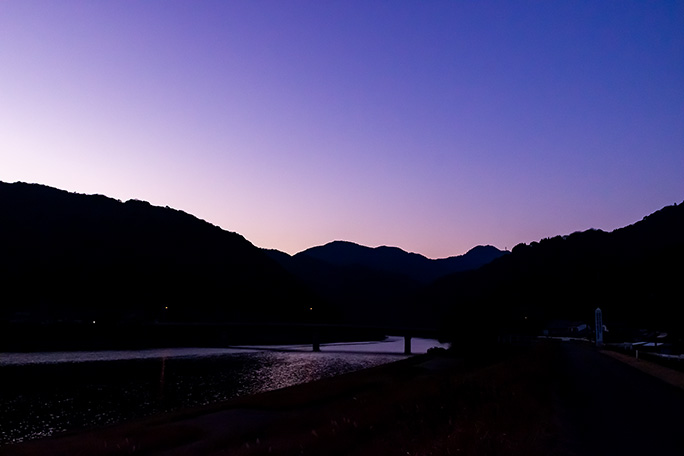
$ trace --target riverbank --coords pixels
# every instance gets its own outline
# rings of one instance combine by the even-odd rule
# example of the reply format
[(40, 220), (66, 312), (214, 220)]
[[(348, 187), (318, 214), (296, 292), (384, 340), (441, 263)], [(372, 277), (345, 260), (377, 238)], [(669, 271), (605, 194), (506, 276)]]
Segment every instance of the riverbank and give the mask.
[(618, 352), (609, 350), (603, 350), (600, 352), (620, 361), (654, 377), (658, 378), (671, 385), (684, 390), (684, 372), (647, 360), (641, 359)]
[(385, 339), (386, 331), (370, 328), (327, 325), (317, 325), (310, 323), (184, 323), (163, 322), (132, 324), (90, 321), (75, 323), (14, 323), (0, 322), (0, 352), (82, 351), (103, 350), (133, 350), (178, 347), (205, 347), (210, 348), (246, 345), (286, 345), (341, 342), (362, 341), (380, 341)]
[(520, 455), (553, 454), (564, 431), (553, 415), (553, 383), (549, 360), (553, 357), (552, 348), (541, 344), (487, 365), (475, 366), (454, 358), (431, 356), (420, 356), (378, 367), (306, 384), (116, 426), (3, 447), (3, 455), (121, 455), (125, 454), (166, 455), (270, 454), (289, 455), (302, 454), (353, 455), (400, 454), (494, 454)]

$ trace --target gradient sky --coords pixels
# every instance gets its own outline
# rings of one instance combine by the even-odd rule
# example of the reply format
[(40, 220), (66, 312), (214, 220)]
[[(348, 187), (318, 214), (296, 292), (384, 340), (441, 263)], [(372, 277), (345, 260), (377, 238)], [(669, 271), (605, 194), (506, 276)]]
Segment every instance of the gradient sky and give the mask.
[(183, 210), (243, 236), (256, 245), (293, 253), (340, 238), (371, 246), (393, 245), (431, 257), (458, 255), (481, 243), (510, 249), (516, 244), (593, 227), (608, 230), (627, 225), (662, 207), (684, 201), (684, 2), (678, 1), (500, 1), (173, 1), (0, 1), (0, 181), (40, 183), (80, 193), (98, 193), (124, 200), (136, 198)]

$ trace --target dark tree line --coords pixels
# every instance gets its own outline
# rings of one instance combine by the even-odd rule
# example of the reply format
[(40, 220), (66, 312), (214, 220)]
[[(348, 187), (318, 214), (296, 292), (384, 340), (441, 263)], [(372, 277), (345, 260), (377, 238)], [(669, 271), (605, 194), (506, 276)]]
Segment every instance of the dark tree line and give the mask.
[(605, 322), (614, 329), (613, 336), (621, 329), (653, 328), (669, 332), (671, 336), (681, 339), (684, 334), (684, 302), (681, 291), (681, 279), (684, 275), (684, 205), (666, 207), (632, 225), (609, 233), (594, 229), (515, 246), (511, 254), (494, 261), (478, 270), (450, 276), (438, 282), (422, 299), (433, 303), (444, 316), (452, 338), (460, 341), (511, 333), (537, 334), (552, 319), (578, 320), (592, 323), (593, 309), (602, 308)]
[(124, 203), (107, 197), (74, 194), (38, 185), (0, 183), (0, 318), (6, 321), (28, 320), (45, 322), (91, 320), (118, 322), (274, 320), (300, 320), (310, 317), (310, 307), (323, 308), (322, 303), (277, 264), (238, 234), (228, 232), (181, 211), (154, 206), (135, 199)]

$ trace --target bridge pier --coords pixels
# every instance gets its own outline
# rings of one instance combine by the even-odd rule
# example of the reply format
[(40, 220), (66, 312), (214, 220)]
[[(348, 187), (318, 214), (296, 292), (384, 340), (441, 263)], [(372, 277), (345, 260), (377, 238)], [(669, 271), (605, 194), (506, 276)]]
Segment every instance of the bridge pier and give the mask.
[(404, 335), (404, 354), (409, 355), (411, 354), (411, 336), (406, 335), (405, 337)]
[(313, 334), (313, 352), (320, 352), (320, 340), (319, 331), (318, 329), (314, 329)]

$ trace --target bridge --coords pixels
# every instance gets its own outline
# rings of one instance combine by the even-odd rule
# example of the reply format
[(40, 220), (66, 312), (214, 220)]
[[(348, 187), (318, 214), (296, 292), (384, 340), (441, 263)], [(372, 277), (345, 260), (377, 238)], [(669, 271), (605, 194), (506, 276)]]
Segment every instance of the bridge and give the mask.
[(262, 335), (272, 333), (292, 335), (296, 335), (299, 343), (303, 343), (307, 338), (306, 343), (310, 343), (314, 352), (320, 352), (322, 341), (335, 335), (348, 334), (390, 335), (404, 337), (404, 354), (411, 354), (411, 340), (418, 337), (438, 339), (439, 331), (434, 328), (425, 328), (401, 326), (366, 325), (315, 323), (260, 322), (210, 323), (180, 323), (166, 322), (154, 324), (158, 328), (165, 328), (177, 330), (188, 330), (223, 334), (222, 340), (229, 340), (228, 335), (236, 332), (243, 335), (250, 334), (257, 334)]

